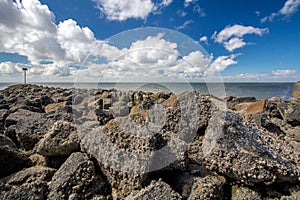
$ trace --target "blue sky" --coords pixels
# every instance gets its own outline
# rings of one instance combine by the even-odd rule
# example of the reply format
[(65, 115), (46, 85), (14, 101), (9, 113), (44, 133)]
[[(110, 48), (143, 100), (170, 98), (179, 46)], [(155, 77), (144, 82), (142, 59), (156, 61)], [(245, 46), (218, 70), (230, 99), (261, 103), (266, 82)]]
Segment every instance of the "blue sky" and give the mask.
[[(41, 82), (54, 81), (66, 81), (71, 82), (75, 80), (90, 81), (97, 79), (104, 70), (107, 80), (127, 80), (134, 76), (141, 78), (148, 77), (161, 79), (169, 77), (173, 80), (184, 79), (195, 81), (201, 81), (203, 77), (222, 76), (223, 81), (300, 81), (300, 14), (299, 10), (300, 0), (84, 0), (16, 0), (1, 0), (0, 5), (0, 82), (17, 82), (22, 80), (22, 67), (28, 67), (28, 77), (33, 81)], [(189, 47), (184, 50), (180, 48), (183, 40), (189, 41)], [(198, 44), (194, 47), (189, 38), (193, 39)], [(157, 27), (157, 29), (148, 29), (142, 30), (146, 27)], [(124, 31), (128, 31), (122, 35), (114, 36)], [(138, 28), (138, 32), (129, 30)], [(107, 42), (112, 37), (114, 41)]]

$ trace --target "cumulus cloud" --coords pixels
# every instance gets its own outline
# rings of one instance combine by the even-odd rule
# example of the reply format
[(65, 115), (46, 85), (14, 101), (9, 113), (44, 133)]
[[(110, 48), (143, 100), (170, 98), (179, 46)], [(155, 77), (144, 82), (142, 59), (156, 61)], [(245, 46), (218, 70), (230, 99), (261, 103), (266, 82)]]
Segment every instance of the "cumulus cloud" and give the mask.
[(296, 13), (298, 10), (300, 4), (300, 0), (287, 0), (284, 5), (279, 11), (275, 12), (268, 16), (261, 19), (261, 22), (272, 21), (276, 18), (281, 17), (285, 17), (283, 18), (289, 17)]
[[(93, 0), (96, 4), (100, 11), (105, 14), (108, 20), (112, 20), (123, 21), (132, 18), (139, 19), (137, 18), (145, 19), (149, 14), (155, 10), (155, 4), (150, 0)], [(171, 1), (163, 1), (164, 5), (169, 5)]]
[(252, 26), (234, 25), (232, 26), (228, 26), (226, 27), (221, 31), (219, 33), (215, 32), (214, 33), (212, 37), (213, 38), (215, 42), (220, 43), (229, 51), (231, 52), (246, 45), (247, 43), (241, 38), (244, 36), (249, 34), (253, 34), (261, 36), (269, 32), (269, 28), (256, 28)]
[[(46, 5), (42, 5), (39, 0), (28, 0), (18, 1), (4, 0), (0, 2), (1, 9), (0, 30), (0, 52), (15, 53), (24, 56), (26, 56), (32, 68), (27, 72), (30, 73), (37, 74), (46, 76), (51, 75), (65, 76), (70, 74), (67, 68), (71, 65), (81, 63), (83, 59), (87, 56), (89, 50), (96, 41), (93, 33), (88, 27), (80, 27), (75, 21), (70, 19), (60, 22), (56, 25), (54, 15)], [(22, 64), (6, 63), (2, 63), (2, 68), (7, 70), (7, 67), (10, 67), (12, 71), (18, 72), (16, 67)], [(40, 64), (46, 61), (52, 64)]]
[(199, 0), (184, 0), (184, 6), (187, 7), (192, 3), (194, 3), (198, 1)]
[(22, 67), (24, 67), (24, 65), (17, 63), (7, 62), (4, 62), (0, 63), (0, 74), (14, 74), (22, 72)]
[(226, 56), (220, 56), (215, 59), (209, 66), (209, 67), (205, 72), (207, 76), (213, 75), (213, 74), (221, 72), (225, 70), (228, 66), (232, 65), (237, 64), (237, 61), (233, 60), (239, 55), (237, 54), (232, 54), (234, 55)]

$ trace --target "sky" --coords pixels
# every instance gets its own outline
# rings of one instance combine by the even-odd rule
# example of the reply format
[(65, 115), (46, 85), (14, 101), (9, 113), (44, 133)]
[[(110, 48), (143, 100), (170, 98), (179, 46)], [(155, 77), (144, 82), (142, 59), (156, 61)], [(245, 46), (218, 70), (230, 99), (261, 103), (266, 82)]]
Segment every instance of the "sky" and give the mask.
[(84, 82), (102, 79), (106, 81), (175, 81), (179, 80), (192, 81), (200, 81), (217, 78), (229, 82), (292, 82), (300, 80), (300, 0), (83, 0), (0, 0), (0, 82), (22, 82), (22, 67), (28, 68), (27, 75), (30, 82), (69, 82), (80, 81)]

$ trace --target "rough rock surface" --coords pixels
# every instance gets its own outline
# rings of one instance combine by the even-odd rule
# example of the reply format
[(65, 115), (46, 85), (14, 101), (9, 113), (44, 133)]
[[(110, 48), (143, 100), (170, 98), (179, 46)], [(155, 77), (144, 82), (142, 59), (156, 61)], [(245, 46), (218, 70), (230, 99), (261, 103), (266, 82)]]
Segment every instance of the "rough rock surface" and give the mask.
[(293, 93), (293, 97), (299, 99), (300, 99), (300, 81), (298, 81), (298, 82), (294, 84)]
[(251, 97), (242, 98), (230, 97), (223, 99), (190, 91), (179, 94), (159, 92), (155, 94), (141, 91), (125, 91), (94, 89), (67, 89), (29, 85), (13, 85), (0, 92), (0, 199), (92, 199), (97, 200), (126, 199), (289, 199), (300, 199), (300, 181), (299, 177), (300, 163), (300, 109), (299, 99), (295, 98), (285, 101), (275, 97), (264, 100), (257, 100)]
[(73, 124), (69, 122), (59, 121), (57, 121), (49, 131), (39, 142), (37, 146), (37, 152), (42, 155), (49, 156), (60, 156), (69, 155), (73, 152), (79, 150), (79, 140), (78, 136), (76, 132), (76, 129)]
[(52, 178), (51, 182), (49, 186), (49, 193), (46, 199), (67, 199), (72, 197), (76, 199), (86, 199), (90, 198), (95, 194), (104, 193), (105, 183), (102, 177), (101, 177), (95, 173), (95, 167), (93, 162), (89, 160), (87, 156), (83, 153), (77, 152), (79, 153), (73, 153), (66, 161), (57, 171)]
[(209, 169), (216, 170), (220, 173), (240, 182), (251, 185), (259, 183), (271, 184), (277, 181), (282, 182), (286, 181), (293, 182), (297, 182), (300, 174), (299, 167), (294, 163), (298, 163), (299, 152), (294, 152), (292, 147), (278, 136), (269, 132), (261, 130), (254, 126), (246, 124), (241, 116), (236, 113), (220, 111), (213, 111), (215, 112), (207, 129), (203, 142), (202, 148), (204, 159), (204, 161)]
[(137, 194), (126, 197), (126, 200), (138, 200), (142, 199), (147, 200), (157, 199), (164, 200), (174, 200), (181, 199), (181, 196), (176, 192), (166, 183), (160, 180), (156, 181), (152, 181), (150, 185), (145, 188), (141, 189)]

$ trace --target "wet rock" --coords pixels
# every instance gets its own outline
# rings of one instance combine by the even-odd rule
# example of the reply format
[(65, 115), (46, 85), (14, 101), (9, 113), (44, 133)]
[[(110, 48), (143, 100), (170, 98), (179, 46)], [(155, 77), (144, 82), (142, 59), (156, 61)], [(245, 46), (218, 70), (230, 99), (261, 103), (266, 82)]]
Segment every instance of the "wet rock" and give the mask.
[(6, 126), (9, 126), (13, 124), (17, 124), (15, 130), (17, 138), (22, 148), (26, 150), (30, 150), (34, 148), (35, 144), (43, 137), (50, 128), (53, 123), (52, 119), (48, 119), (46, 115), (41, 113), (32, 112), (28, 110), (25, 110), (21, 109), (16, 112), (9, 115), (6, 119)]
[[(300, 172), (297, 166), (298, 160), (298, 153), (294, 152), (292, 147), (278, 136), (268, 132), (260, 130), (253, 126), (245, 124), (242, 118), (238, 114), (231, 112), (225, 112), (215, 111), (205, 134), (202, 147), (203, 154), (205, 163), (210, 170), (215, 170), (224, 175), (240, 182), (251, 185), (258, 183), (270, 184), (276, 182), (285, 182), (283, 181), (293, 182), (297, 181)], [(293, 154), (297, 154), (294, 156), (290, 156)]]
[(225, 178), (220, 176), (209, 175), (204, 177), (194, 179), (194, 184), (193, 184), (191, 192), (188, 198), (188, 200), (208, 199), (213, 200), (224, 199), (224, 195), (223, 186), (226, 182)]
[(142, 199), (147, 200), (157, 199), (164, 200), (175, 200), (182, 199), (180, 195), (176, 192), (166, 183), (160, 180), (156, 181), (152, 181), (150, 185), (145, 188), (140, 190), (137, 194), (133, 194), (125, 198), (127, 200), (138, 200)]
[(54, 175), (51, 182), (49, 186), (49, 193), (46, 199), (67, 199), (75, 195), (77, 198), (75, 199), (87, 199), (91, 198), (95, 194), (101, 194), (101, 192), (105, 192), (103, 190), (106, 183), (104, 181), (100, 176), (95, 173), (95, 168), (93, 162), (91, 162), (85, 154), (77, 152), (79, 153), (73, 153), (66, 161), (58, 170)]
[(49, 156), (60, 156), (69, 155), (74, 152), (78, 150), (79, 150), (79, 139), (76, 132), (76, 129), (72, 123), (63, 121), (57, 121), (45, 136), (41, 139), (37, 145), (36, 151), (40, 154), (42, 155)]
[(258, 192), (246, 187), (234, 186), (232, 188), (232, 200), (242, 200), (240, 199), (247, 200), (262, 200), (263, 198)]

